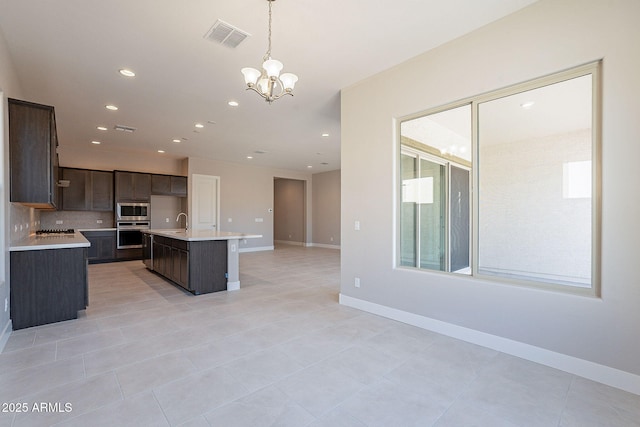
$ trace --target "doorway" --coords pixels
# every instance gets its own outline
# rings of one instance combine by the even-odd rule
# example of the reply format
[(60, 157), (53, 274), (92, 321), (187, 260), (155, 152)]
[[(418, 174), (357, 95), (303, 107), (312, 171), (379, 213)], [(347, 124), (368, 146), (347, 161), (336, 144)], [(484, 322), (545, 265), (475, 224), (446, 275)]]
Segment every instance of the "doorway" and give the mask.
[(304, 246), (306, 241), (306, 181), (293, 179), (281, 178), (276, 177), (274, 180), (274, 244), (280, 243)]

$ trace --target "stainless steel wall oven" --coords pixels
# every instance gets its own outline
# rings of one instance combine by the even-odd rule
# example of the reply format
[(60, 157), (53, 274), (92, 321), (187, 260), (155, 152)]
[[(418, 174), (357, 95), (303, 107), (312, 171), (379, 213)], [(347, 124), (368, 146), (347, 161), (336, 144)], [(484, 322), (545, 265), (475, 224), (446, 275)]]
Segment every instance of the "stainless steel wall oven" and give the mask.
[(143, 248), (143, 240), (142, 231), (150, 229), (150, 221), (117, 221), (117, 249)]

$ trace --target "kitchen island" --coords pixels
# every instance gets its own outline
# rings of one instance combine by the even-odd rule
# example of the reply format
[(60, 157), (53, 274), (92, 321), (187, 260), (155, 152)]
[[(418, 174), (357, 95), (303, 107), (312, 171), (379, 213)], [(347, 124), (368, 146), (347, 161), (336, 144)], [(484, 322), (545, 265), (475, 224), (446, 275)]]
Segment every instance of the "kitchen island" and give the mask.
[(31, 235), (10, 245), (10, 299), (12, 326), (14, 330), (77, 318), (78, 311), (85, 309), (88, 304), (87, 253), (90, 243), (81, 233), (72, 231), (68, 233)]
[(263, 237), (261, 235), (210, 230), (176, 230), (152, 229), (143, 231), (143, 260), (147, 268), (196, 295), (227, 290), (236, 290), (240, 288), (239, 271), (239, 248), (240, 240)]

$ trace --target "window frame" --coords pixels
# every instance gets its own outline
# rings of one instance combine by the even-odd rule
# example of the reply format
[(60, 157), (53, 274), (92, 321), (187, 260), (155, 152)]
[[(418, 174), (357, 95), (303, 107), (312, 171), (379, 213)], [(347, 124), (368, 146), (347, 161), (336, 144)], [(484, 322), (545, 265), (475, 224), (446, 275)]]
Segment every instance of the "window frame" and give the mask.
[[(394, 119), (396, 142), (394, 164), (396, 181), (395, 186), (395, 228), (394, 269), (412, 270), (430, 274), (443, 274), (450, 276), (484, 282), (494, 282), (593, 297), (601, 297), (601, 236), (602, 188), (602, 139), (601, 135), (602, 119), (602, 89), (601, 78), (602, 60), (597, 60), (586, 64), (453, 102), (416, 113)], [(484, 274), (479, 272), (479, 173), (479, 105), (486, 102), (569, 80), (587, 75), (592, 75), (592, 99), (591, 112), (592, 116), (591, 141), (592, 168), (591, 217), (591, 287), (584, 287)], [(460, 107), (466, 105), (471, 105), (471, 144), (472, 156), (470, 171), (470, 192), (471, 275), (452, 272), (425, 269), (401, 265), (400, 242), (400, 228), (402, 217), (402, 180), (400, 162), (402, 154), (409, 147), (402, 144), (401, 126), (404, 122)]]

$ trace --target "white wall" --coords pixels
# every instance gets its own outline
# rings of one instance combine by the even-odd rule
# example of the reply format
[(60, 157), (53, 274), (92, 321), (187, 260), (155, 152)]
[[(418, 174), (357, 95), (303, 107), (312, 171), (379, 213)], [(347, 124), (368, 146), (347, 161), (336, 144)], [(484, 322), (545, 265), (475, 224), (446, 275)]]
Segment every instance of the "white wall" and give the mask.
[[(220, 210), (219, 229), (223, 231), (232, 231), (259, 234), (264, 237), (257, 239), (249, 239), (245, 242), (241, 242), (240, 250), (252, 250), (273, 248), (274, 242), (274, 219), (273, 212), (268, 211), (274, 207), (274, 177), (285, 178), (307, 181), (306, 189), (310, 189), (311, 174), (287, 170), (258, 167), (234, 163), (230, 163), (200, 158), (188, 158), (189, 193), (191, 193), (191, 175), (196, 174), (210, 175), (220, 177)], [(311, 218), (308, 214), (305, 223), (307, 244), (311, 238)], [(305, 212), (311, 212), (310, 205), (311, 195), (307, 194)], [(263, 222), (256, 222), (255, 218), (262, 218)]]
[[(576, 0), (542, 0), (528, 8), (345, 89), (342, 94), (342, 260), (341, 293), (343, 301), (400, 313), (446, 327), (467, 328), (486, 340), (527, 344), (518, 347), (530, 356), (541, 353), (570, 356), (583, 367), (614, 376), (622, 370), (628, 388), (640, 393), (640, 343), (637, 336), (640, 323), (640, 277), (636, 269), (640, 236), (640, 192), (635, 187), (640, 180), (640, 130), (639, 27), (640, 2), (635, 0), (590, 1)], [(395, 141), (394, 119), (465, 98), (593, 61), (603, 57), (603, 85), (602, 298), (581, 297), (431, 272), (415, 272), (394, 268), (395, 210), (395, 178), (398, 147)], [(355, 276), (362, 278), (360, 289), (353, 286)], [(354, 220), (360, 220), (361, 231), (354, 231)]]

